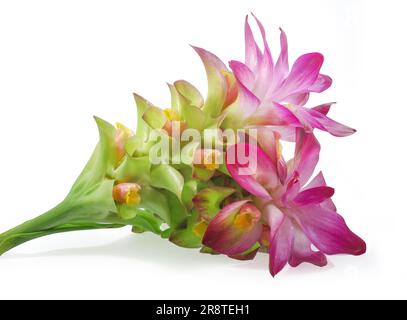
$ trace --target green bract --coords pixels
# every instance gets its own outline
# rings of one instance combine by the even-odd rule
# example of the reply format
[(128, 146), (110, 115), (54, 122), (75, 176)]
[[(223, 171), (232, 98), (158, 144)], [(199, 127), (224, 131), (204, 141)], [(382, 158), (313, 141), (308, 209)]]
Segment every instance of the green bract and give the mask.
[[(198, 90), (186, 81), (178, 81), (169, 86), (172, 100), (172, 107), (166, 110), (156, 107), (140, 96), (134, 95), (137, 106), (138, 122), (135, 134), (122, 125), (114, 126), (99, 118), (95, 118), (99, 130), (100, 140), (87, 164), (65, 199), (55, 208), (0, 235), (0, 255), (5, 252), (27, 241), (44, 236), (62, 232), (131, 226), (134, 233), (152, 232), (170, 240), (177, 245), (190, 248), (200, 247), (205, 228), (211, 217), (215, 216), (222, 202), (236, 191), (221, 185), (230, 179), (224, 165), (214, 169), (195, 165), (195, 154), (204, 140), (213, 141), (222, 149), (222, 143), (216, 135), (223, 118), (218, 100), (224, 93), (215, 90), (216, 84), (212, 84), (206, 103)], [(175, 124), (182, 130), (187, 129), (196, 129), (199, 133), (208, 128), (202, 136), (201, 141), (180, 141), (180, 137), (173, 136)], [(165, 161), (153, 164), (149, 156), (157, 150), (164, 153), (163, 143), (171, 147), (176, 144), (180, 147), (179, 155), (170, 151), (160, 155)], [(207, 67), (209, 81), (220, 81), (212, 68)], [(137, 192), (133, 196), (133, 202), (126, 198), (131, 192)], [(118, 200), (114, 198), (115, 188), (125, 189), (117, 191)], [(131, 186), (138, 186), (133, 191)], [(126, 192), (125, 187), (130, 187)], [(203, 252), (209, 251), (204, 248)]]

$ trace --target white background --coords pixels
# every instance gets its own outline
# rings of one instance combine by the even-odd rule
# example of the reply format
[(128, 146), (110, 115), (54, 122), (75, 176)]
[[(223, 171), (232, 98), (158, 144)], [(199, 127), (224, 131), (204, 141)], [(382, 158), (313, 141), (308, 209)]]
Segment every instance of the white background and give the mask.
[(330, 185), (336, 188), (335, 202), (351, 228), (366, 240), (369, 252), (363, 257), (340, 256), (330, 257), (330, 265), (322, 269), (309, 265), (285, 269), (275, 280), (268, 274), (267, 255), (259, 255), (254, 262), (241, 262), (201, 254), (195, 250), (181, 249), (151, 234), (134, 235), (127, 229), (60, 234), (32, 241), (0, 257), (0, 298), (72, 298), (181, 299), (372, 298), (407, 298), (407, 245), (406, 174), (406, 56), (405, 33), (407, 29), (405, 1), (325, 1), (108, 1), (0, 1), (0, 136), (1, 200), (0, 227), (2, 231), (44, 212), (62, 200), (87, 160), (97, 140), (97, 131), (91, 116), (97, 115), (111, 122), (119, 121), (134, 128), (136, 124), (136, 111), (131, 92), (137, 92), (160, 106), (169, 106), (169, 96), (165, 82), (187, 79), (206, 92), (206, 79), (201, 62), (188, 44), (198, 45), (214, 52), (225, 61), (243, 58), (243, 26), (245, 15), (252, 10), (264, 22), (274, 54), (278, 53), (279, 26), (288, 33), (291, 63), (300, 53), (320, 51), (327, 57), (322, 71), (334, 77), (334, 86), (328, 91), (310, 102), (338, 101), (331, 114), (334, 118), (358, 129), (354, 136), (342, 139), (318, 133), (323, 147), (320, 164)]

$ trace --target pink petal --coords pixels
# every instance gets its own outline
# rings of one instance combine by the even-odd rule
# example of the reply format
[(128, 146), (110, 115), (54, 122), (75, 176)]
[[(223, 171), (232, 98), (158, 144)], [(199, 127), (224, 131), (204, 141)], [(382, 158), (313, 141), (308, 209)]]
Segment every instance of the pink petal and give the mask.
[(332, 84), (332, 80), (329, 76), (321, 74), (320, 73), (317, 79), (309, 88), (310, 91), (313, 92), (320, 93), (328, 89)]
[(329, 118), (323, 114), (317, 111), (310, 109), (308, 109), (308, 110), (310, 114), (325, 130), (326, 131), (335, 136), (339, 137), (343, 137), (348, 136), (353, 134), (357, 131), (356, 130), (337, 122)]
[(235, 128), (240, 129), (244, 127), (248, 118), (255, 113), (258, 108), (260, 104), (260, 100), (237, 79), (238, 93), (239, 93), (236, 101), (226, 108), (226, 114), (225, 119), (223, 122), (223, 126), (227, 128)]
[(302, 186), (308, 181), (312, 174), (319, 160), (320, 144), (312, 133), (307, 133), (301, 129), (297, 129), (296, 140), (296, 144), (295, 155), (293, 161), (292, 168), (291, 172), (298, 171), (300, 178)]
[(301, 93), (305, 93), (311, 91), (310, 89), (317, 79), (319, 75), (319, 72), (324, 60), (322, 54), (318, 53), (310, 53), (302, 56), (295, 62), (290, 73), (280, 89), (276, 93), (276, 101), (284, 101), (285, 98), (291, 95)]
[(300, 183), (300, 177), (298, 172), (294, 171), (287, 184), (285, 193), (284, 194), (282, 199), (284, 204), (288, 206), (289, 202), (298, 195), (301, 186)]
[(295, 114), (302, 124), (303, 127), (306, 132), (312, 133), (314, 129), (319, 129), (325, 131), (325, 129), (319, 122), (316, 118), (311, 115), (310, 109), (301, 106), (297, 106), (295, 110)]
[(248, 124), (255, 125), (262, 125), (285, 126), (287, 125), (297, 127), (302, 126), (300, 122), (293, 112), (284, 106), (277, 103), (273, 103), (269, 105), (264, 104), (259, 107), (256, 112), (252, 115), (248, 121)]
[[(253, 247), (253, 246), (259, 239), (263, 229), (260, 222), (261, 214), (255, 206), (251, 204), (248, 204), (248, 201), (240, 201), (231, 204), (223, 208), (209, 224), (202, 241), (204, 245), (218, 252), (231, 256), (237, 255), (243, 253)], [(241, 229), (236, 225), (235, 220), (240, 211), (244, 209), (246, 205), (253, 214), (251, 216), (253, 220), (251, 226), (245, 229)]]
[(329, 112), (332, 105), (336, 103), (333, 102), (332, 103), (328, 103), (316, 106), (317, 107), (312, 108), (312, 109), (321, 113), (324, 115), (327, 115)]
[(239, 110), (243, 116), (244, 120), (245, 119), (252, 115), (258, 108), (260, 104), (261, 103), (259, 99), (239, 81), (237, 81), (238, 85), (238, 93), (239, 91), (238, 99), (238, 103), (240, 107)]
[(241, 83), (250, 90), (253, 90), (255, 83), (255, 78), (253, 72), (244, 64), (240, 62), (236, 61), (230, 61), (229, 65), (238, 81)]
[(273, 163), (277, 168), (277, 175), (281, 184), (284, 184), (285, 180), (287, 176), (287, 165), (281, 153), (279, 150), (280, 146), (279, 139), (281, 139), (281, 135), (277, 128), (272, 126), (260, 126), (258, 127), (254, 127), (257, 131), (257, 141), (259, 145), (262, 149), (270, 158)]
[(258, 126), (260, 127), (256, 127), (257, 133), (257, 141), (260, 147), (269, 157), (273, 163), (274, 164), (276, 164), (278, 160), (278, 155), (279, 133), (273, 130), (273, 128), (268, 126)]
[(318, 204), (323, 202), (332, 197), (334, 193), (334, 189), (330, 187), (325, 186), (321, 186), (319, 187), (311, 188), (303, 191), (298, 194), (293, 200), (296, 205), (301, 206), (312, 204)]
[(252, 144), (238, 144), (229, 148), (226, 153), (227, 168), (234, 180), (243, 188), (250, 193), (258, 197), (265, 199), (271, 199), (270, 195), (264, 187), (273, 188), (277, 185), (278, 179), (275, 166), (272, 161), (262, 149)]
[(288, 217), (284, 216), (283, 220), (279, 226), (277, 231), (273, 237), (270, 237), (271, 241), (269, 251), (269, 266), (270, 272), (273, 277), (277, 275), (284, 267), (290, 259), (292, 253), (293, 239), (293, 225)]
[(202, 48), (196, 47), (197, 46), (192, 46), (192, 47), (198, 54), (202, 60), (205, 66), (211, 66), (217, 69), (218, 70), (227, 70), (227, 69), (226, 65), (222, 62), (220, 58), (219, 58), (214, 54)]
[(264, 53), (261, 60), (256, 69), (256, 86), (254, 90), (258, 97), (264, 97), (270, 88), (272, 83), (273, 73), (274, 66), (272, 57), (271, 52), (266, 39), (266, 33), (264, 28), (260, 21), (259, 21), (255, 15), (253, 15), (257, 23), (261, 33), (263, 41), (264, 49)]
[(268, 59), (270, 64), (273, 69), (273, 61), (268, 43), (267, 42), (265, 29), (259, 19), (253, 14), (252, 15), (256, 21), (257, 24), (260, 30), (262, 37), (264, 48), (264, 53), (263, 60), (266, 56), (267, 61)]
[(275, 72), (273, 82), (274, 86), (272, 87), (275, 88), (280, 85), (283, 80), (288, 76), (289, 72), (288, 51), (288, 46), (287, 37), (284, 31), (280, 28), (280, 41), (281, 51), (275, 67)]
[(292, 126), (271, 126), (270, 124), (269, 128), (278, 133), (279, 133), (280, 137), (282, 140), (291, 142), (295, 142), (296, 136), (296, 127)]
[(318, 187), (323, 187), (327, 186), (325, 179), (322, 172), (319, 172), (303, 189), (303, 190), (307, 190)]
[(338, 254), (343, 254), (360, 255), (366, 253), (366, 245), (364, 241), (350, 230), (341, 216), (335, 212), (317, 205), (309, 205), (311, 206), (301, 207), (295, 214), (295, 218), (306, 235), (316, 247), (324, 253), (329, 255)]
[[(312, 181), (306, 185), (303, 190), (306, 190), (318, 187), (323, 187), (327, 186), (325, 179), (322, 172), (320, 172), (311, 180)], [(319, 205), (328, 209), (336, 212), (337, 210), (335, 205), (331, 198), (326, 200)]]
[(308, 102), (310, 94), (308, 93), (302, 93), (298, 94), (294, 94), (289, 96), (285, 98), (285, 101), (290, 104), (297, 106), (301, 106), (305, 105)]
[(280, 226), (284, 220), (284, 214), (279, 208), (272, 204), (267, 204), (269, 205), (266, 205), (262, 211), (263, 211), (267, 222), (269, 227), (270, 239), (272, 240), (277, 232)]
[(302, 263), (306, 262), (322, 267), (327, 265), (327, 260), (325, 255), (321, 251), (316, 252), (312, 250), (310, 240), (306, 236), (302, 230), (294, 225), (294, 239), (292, 253), (289, 263), (292, 267), (296, 267)]
[(255, 40), (251, 29), (248, 20), (248, 16), (246, 16), (245, 25), (245, 42), (246, 56), (245, 63), (252, 71), (256, 67), (261, 59), (261, 52)]
[(284, 185), (287, 178), (288, 173), (288, 169), (287, 164), (283, 158), (282, 156), (281, 158), (277, 163), (277, 169), (279, 180), (282, 185)]

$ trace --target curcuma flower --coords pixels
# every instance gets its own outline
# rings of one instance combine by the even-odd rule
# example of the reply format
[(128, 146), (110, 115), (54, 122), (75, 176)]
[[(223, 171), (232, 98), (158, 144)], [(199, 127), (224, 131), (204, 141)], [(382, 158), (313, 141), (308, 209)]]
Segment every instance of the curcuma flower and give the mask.
[[(227, 65), (211, 52), (198, 47), (193, 47), (203, 63), (207, 80), (207, 96), (203, 97), (195, 86), (182, 79), (168, 85), (172, 101), (162, 108), (157, 107), (139, 95), (134, 94), (137, 110), (137, 127), (134, 132), (121, 124), (114, 126), (99, 118), (95, 118), (99, 133), (99, 141), (91, 157), (65, 199), (53, 209), (0, 235), (0, 255), (30, 240), (57, 233), (85, 230), (131, 227), (134, 233), (151, 232), (179, 246), (187, 248), (200, 248), (202, 253), (223, 254), (238, 260), (252, 260), (258, 253), (269, 252), (270, 272), (274, 276), (282, 270), (287, 263), (294, 267), (306, 262), (319, 266), (327, 265), (326, 255), (341, 254), (362, 255), (366, 250), (365, 242), (351, 231), (338, 213), (332, 199), (334, 189), (327, 186), (321, 172), (311, 179), (319, 158), (320, 146), (313, 133), (314, 129), (326, 131), (335, 136), (348, 136), (356, 131), (327, 117), (333, 103), (329, 103), (310, 108), (305, 106), (311, 93), (322, 93), (332, 85), (331, 77), (320, 73), (324, 58), (321, 53), (308, 53), (298, 58), (290, 68), (288, 60), (288, 47), (286, 34), (281, 30), (281, 51), (277, 61), (273, 60), (264, 28), (255, 16), (263, 42), (263, 51), (255, 40), (246, 16), (245, 32), (246, 56), (244, 63), (233, 60)], [(295, 141), (295, 155), (290, 161), (284, 160), (281, 141)]]
[(244, 64), (237, 61), (231, 61), (230, 65), (238, 80), (250, 90), (262, 101), (266, 102), (289, 103), (295, 105), (305, 105), (311, 92), (321, 93), (330, 87), (332, 83), (332, 79), (328, 76), (320, 73), (324, 58), (322, 54), (318, 53), (312, 53), (304, 54), (295, 61), (291, 70), (289, 69), (287, 36), (284, 31), (280, 29), (281, 35), (280, 36), (281, 52), (276, 62), (273, 61), (272, 55), (266, 37), (266, 33), (264, 28), (260, 21), (254, 16), (261, 33), (263, 41), (264, 50), (262, 53), (255, 40), (247, 18), (246, 16), (245, 29), (245, 34), (246, 56)]
[[(281, 52), (276, 62), (274, 62), (266, 37), (265, 29), (259, 20), (254, 16), (262, 36), (264, 51), (262, 52), (255, 40), (246, 16), (245, 31), (246, 58), (244, 63), (233, 60), (229, 63), (233, 76), (228, 73), (225, 66), (217, 56), (207, 53), (204, 57), (211, 55), (209, 60), (213, 70), (217, 70), (218, 79), (223, 74), (228, 74), (229, 78), (233, 78), (233, 90), (238, 92), (237, 99), (230, 100), (229, 108), (225, 110), (225, 120), (223, 127), (260, 126), (264, 125), (273, 126), (282, 133), (282, 137), (292, 141), (295, 135), (295, 127), (301, 127), (310, 132), (314, 129), (326, 131), (335, 136), (342, 137), (353, 134), (355, 130), (330, 119), (327, 115), (333, 102), (312, 108), (304, 107), (308, 100), (311, 93), (320, 93), (328, 89), (332, 85), (332, 80), (329, 76), (319, 73), (325, 57), (319, 53), (312, 53), (304, 54), (295, 61), (291, 69), (289, 68), (287, 35), (280, 29)], [(230, 95), (230, 86), (223, 85), (223, 91)], [(210, 84), (213, 77), (209, 77)], [(225, 77), (223, 83), (228, 82)]]
[[(247, 174), (247, 164), (235, 163), (228, 163), (228, 169), (234, 179), (248, 192), (253, 196), (253, 205), (247, 201), (236, 202), (225, 207), (210, 223), (203, 240), (204, 244), (223, 254), (230, 255), (240, 254), (260, 243), (269, 252), (270, 260), (270, 271), (273, 276), (280, 272), (287, 263), (294, 267), (304, 262), (312, 263), (318, 266), (325, 266), (327, 262), (325, 255), (343, 254), (360, 255), (366, 252), (365, 242), (348, 228), (343, 218), (336, 212), (336, 208), (331, 199), (335, 190), (327, 186), (321, 172), (307, 184), (318, 161), (320, 148), (319, 144), (313, 135), (297, 129), (295, 157), (287, 163), (281, 157), (274, 141), (268, 137), (268, 153), (258, 146), (253, 144), (237, 145), (228, 150), (227, 157), (239, 158), (234, 155), (240, 147), (246, 154), (255, 155), (257, 168), (253, 174)], [(267, 142), (260, 138), (260, 144)], [(313, 251), (312, 244), (318, 249)], [(270, 136), (274, 133), (269, 131)]]

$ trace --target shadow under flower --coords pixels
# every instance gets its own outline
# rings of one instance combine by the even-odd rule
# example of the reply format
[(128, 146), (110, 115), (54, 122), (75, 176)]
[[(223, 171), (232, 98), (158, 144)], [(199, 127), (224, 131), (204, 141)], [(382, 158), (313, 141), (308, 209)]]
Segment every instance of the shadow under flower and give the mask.
[(182, 248), (175, 245), (152, 234), (132, 234), (121, 238), (115, 241), (101, 245), (85, 247), (59, 249), (34, 253), (16, 253), (10, 252), (0, 258), (3, 259), (14, 259), (56, 257), (72, 257), (77, 256), (102, 257), (104, 256), (122, 259), (132, 259), (140, 261), (146, 261), (161, 265), (179, 269), (200, 268), (205, 268), (223, 265), (230, 265), (241, 264), (241, 262), (233, 260), (221, 255), (212, 255), (199, 253), (199, 249), (192, 249)]
[[(223, 255), (212, 255), (199, 253), (199, 249), (190, 249), (179, 247), (150, 233), (143, 234), (131, 234), (120, 238), (112, 242), (94, 246), (60, 249), (31, 253), (10, 252), (1, 257), (0, 259), (21, 259), (32, 258), (73, 257), (77, 256), (90, 257), (111, 257), (119, 259), (128, 259), (138, 261), (145, 261), (171, 268), (182, 269), (198, 268), (201, 269), (211, 268), (219, 266), (225, 266), (242, 269), (268, 271), (269, 255), (264, 253), (258, 253), (254, 260), (246, 261), (240, 261), (231, 259)], [(318, 272), (322, 269), (310, 264), (303, 264), (296, 268), (288, 268), (284, 271), (291, 276), (296, 275), (312, 274)], [(329, 262), (325, 270), (331, 269), (335, 267), (333, 263)]]

